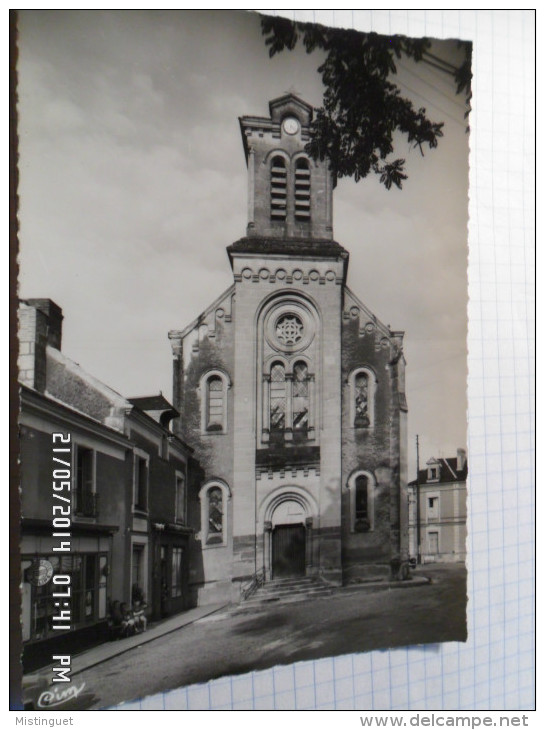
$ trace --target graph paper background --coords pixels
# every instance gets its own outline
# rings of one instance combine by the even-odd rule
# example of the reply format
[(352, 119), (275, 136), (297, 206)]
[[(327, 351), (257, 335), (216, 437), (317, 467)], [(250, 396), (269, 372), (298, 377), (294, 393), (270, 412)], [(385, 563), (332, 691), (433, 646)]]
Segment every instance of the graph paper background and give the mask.
[(234, 710), (254, 709), (387, 710), (526, 710), (534, 708), (534, 398), (533, 394), (534, 330), (534, 11), (461, 10), (395, 11), (268, 11), (301, 20), (382, 33), (472, 40), (474, 44), (470, 166), (468, 393), (469, 402), (468, 563), (468, 642), (403, 648), (306, 662), (179, 689), (123, 705), (123, 709)]

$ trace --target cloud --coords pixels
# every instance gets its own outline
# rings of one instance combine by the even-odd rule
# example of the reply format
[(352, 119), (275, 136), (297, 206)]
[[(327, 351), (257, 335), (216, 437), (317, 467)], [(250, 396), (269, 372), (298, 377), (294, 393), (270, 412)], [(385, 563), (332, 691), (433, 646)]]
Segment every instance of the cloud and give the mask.
[[(21, 11), (19, 76), (21, 296), (51, 296), (65, 309), (65, 351), (106, 382), (125, 394), (171, 390), (168, 329), (185, 326), (233, 281), (224, 247), (245, 234), (247, 175), (237, 117), (246, 114), (267, 115), (268, 101), (294, 85), (310, 103), (320, 103), (319, 58), (301, 49), (269, 59), (260, 31), (258, 16), (249, 13), (136, 11)], [(453, 442), (464, 441), (466, 291), (467, 139), (463, 125), (446, 116), (445, 138), (423, 158), (403, 141), (400, 156), (406, 156), (409, 176), (402, 191), (385, 191), (376, 180), (340, 181), (335, 193), (334, 222), (336, 239), (351, 252), (349, 285), (386, 325), (406, 330), (410, 427), (443, 434)], [(410, 86), (453, 115), (456, 107), (446, 101), (447, 86), (440, 86), (440, 95), (411, 77)]]

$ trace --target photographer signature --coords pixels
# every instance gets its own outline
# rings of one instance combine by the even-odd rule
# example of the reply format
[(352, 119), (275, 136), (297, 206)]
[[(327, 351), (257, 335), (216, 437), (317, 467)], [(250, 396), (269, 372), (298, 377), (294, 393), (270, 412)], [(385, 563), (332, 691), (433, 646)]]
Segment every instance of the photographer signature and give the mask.
[(42, 709), (51, 709), (52, 707), (56, 707), (76, 698), (81, 693), (85, 686), (85, 682), (82, 682), (80, 686), (72, 685), (71, 686), (62, 688), (52, 687), (42, 692), (37, 701), (37, 706)]

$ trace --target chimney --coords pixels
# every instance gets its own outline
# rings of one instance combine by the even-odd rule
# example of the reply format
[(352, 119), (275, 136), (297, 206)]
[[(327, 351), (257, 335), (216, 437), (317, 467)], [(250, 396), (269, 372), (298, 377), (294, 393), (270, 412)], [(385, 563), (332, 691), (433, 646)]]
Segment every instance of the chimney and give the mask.
[(29, 299), (21, 301), (19, 309), (19, 354), (18, 358), (19, 382), (42, 392), (46, 389), (46, 349), (47, 345), (60, 350), (62, 335), (62, 321), (63, 317), (61, 308), (50, 299)]
[(50, 299), (26, 299), (26, 303), (45, 315), (47, 322), (47, 344), (56, 349), (61, 350), (62, 329), (62, 322), (63, 318), (62, 309), (54, 302)]
[(466, 451), (462, 448), (458, 448), (457, 451), (457, 471), (460, 472), (463, 470), (466, 462)]

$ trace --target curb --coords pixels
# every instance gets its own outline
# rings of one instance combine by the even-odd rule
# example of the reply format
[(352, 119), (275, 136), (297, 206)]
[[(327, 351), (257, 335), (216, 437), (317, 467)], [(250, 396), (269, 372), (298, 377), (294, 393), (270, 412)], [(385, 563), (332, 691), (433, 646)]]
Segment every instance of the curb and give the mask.
[[(144, 636), (144, 634), (138, 635), (138, 638), (142, 637), (142, 639), (127, 647), (110, 655), (92, 661), (85, 666), (80, 668), (74, 668), (72, 671), (72, 677), (89, 669), (116, 657), (120, 656), (134, 649), (170, 634), (192, 624), (205, 617), (213, 614), (224, 609), (228, 604), (217, 607), (197, 617), (191, 619), (181, 625), (175, 626), (153, 636)], [(83, 657), (83, 653), (79, 656)], [(153, 628), (149, 630), (154, 631)]]

